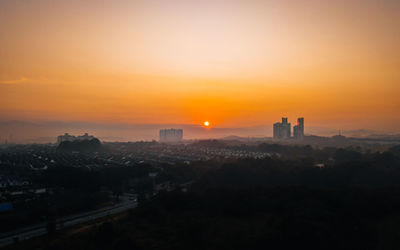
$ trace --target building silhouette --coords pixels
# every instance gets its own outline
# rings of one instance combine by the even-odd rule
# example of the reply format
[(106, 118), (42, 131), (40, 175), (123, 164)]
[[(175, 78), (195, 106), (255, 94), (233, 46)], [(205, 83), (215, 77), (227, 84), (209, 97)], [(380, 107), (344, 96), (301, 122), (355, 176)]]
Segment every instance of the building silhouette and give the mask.
[[(291, 123), (288, 123), (288, 119), (286, 117), (282, 117), (282, 122), (278, 122), (273, 124), (273, 138), (276, 139), (287, 139), (291, 138)], [(298, 140), (300, 140), (304, 138), (304, 117), (303, 119), (302, 117), (297, 119), (297, 125), (293, 127), (293, 137)]]
[(298, 118), (297, 121), (297, 125), (293, 127), (293, 134), (294, 138), (299, 140), (304, 139), (304, 118)]
[(282, 120), (282, 122), (278, 122), (273, 125), (273, 133), (274, 139), (286, 139), (290, 138), (291, 134), (291, 124), (289, 123), (287, 118), (283, 117)]
[(94, 136), (88, 135), (88, 133), (83, 134), (85, 135), (80, 136), (76, 136), (70, 135), (67, 133), (63, 134), (65, 135), (61, 135), (57, 137), (57, 143), (59, 144), (64, 141), (72, 141), (87, 140), (91, 140), (95, 138)]
[(175, 143), (182, 142), (183, 138), (183, 130), (181, 129), (161, 129), (159, 132), (159, 142), (162, 143)]

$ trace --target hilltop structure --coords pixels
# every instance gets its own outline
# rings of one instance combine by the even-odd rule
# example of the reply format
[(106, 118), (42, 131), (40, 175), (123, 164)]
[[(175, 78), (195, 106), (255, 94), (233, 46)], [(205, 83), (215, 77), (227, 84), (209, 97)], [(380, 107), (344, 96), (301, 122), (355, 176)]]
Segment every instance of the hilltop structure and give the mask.
[(69, 141), (71, 142), (75, 141), (90, 140), (95, 139), (95, 137), (90, 135), (88, 135), (88, 133), (83, 134), (85, 135), (80, 136), (76, 136), (70, 135), (67, 133), (63, 134), (65, 135), (61, 135), (57, 137), (57, 143), (59, 144), (65, 141)]

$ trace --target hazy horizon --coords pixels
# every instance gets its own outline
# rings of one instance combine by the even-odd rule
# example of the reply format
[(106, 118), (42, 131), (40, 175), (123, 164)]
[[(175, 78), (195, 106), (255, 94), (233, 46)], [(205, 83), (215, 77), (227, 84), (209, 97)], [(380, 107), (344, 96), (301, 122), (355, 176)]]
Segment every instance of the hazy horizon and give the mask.
[[(10, 143), (48, 143), (56, 142), (56, 137), (65, 133), (76, 135), (80, 135), (84, 133), (88, 133), (95, 136), (104, 141), (145, 141), (158, 140), (158, 134), (160, 129), (169, 128), (180, 128), (184, 130), (184, 140), (199, 139), (219, 139), (230, 136), (248, 137), (255, 138), (263, 138), (272, 137), (272, 124), (243, 127), (213, 127), (209, 128), (196, 124), (139, 124), (117, 123), (97, 123), (73, 121), (69, 121), (65, 122), (59, 121), (34, 122), (30, 121), (0, 121), (0, 144), (7, 142)], [(353, 137), (365, 137), (373, 135), (398, 135), (399, 133), (395, 131), (380, 131), (362, 128), (346, 130), (326, 127), (310, 126), (305, 125), (305, 135), (330, 136), (337, 135), (340, 130), (343, 135)]]

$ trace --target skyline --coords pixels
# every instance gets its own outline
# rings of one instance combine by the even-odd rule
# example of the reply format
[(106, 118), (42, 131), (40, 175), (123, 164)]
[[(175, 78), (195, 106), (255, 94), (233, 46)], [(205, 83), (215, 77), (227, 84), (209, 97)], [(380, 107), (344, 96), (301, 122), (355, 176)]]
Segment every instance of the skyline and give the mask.
[(189, 124), (201, 126), (207, 120), (214, 128), (248, 128), (272, 124), (283, 116), (292, 120), (301, 116), (307, 117), (307, 126), (347, 130), (364, 129), (400, 134), (400, 97), (400, 30), (400, 3), (394, 0), (308, 1), (171, 1), (41, 1), (0, 1), (0, 116), (2, 121), (16, 120), (43, 123), (53, 121), (109, 124)]
[[(103, 141), (145, 141), (158, 140), (160, 129), (166, 129), (175, 128), (184, 130), (184, 140), (190, 140), (217, 139), (222, 139), (226, 137), (236, 136), (244, 138), (260, 139), (273, 138), (273, 124), (258, 126), (229, 128), (225, 127), (213, 127), (209, 128), (196, 124), (124, 124), (77, 122), (49, 122), (35, 123), (19, 121), (9, 121), (7, 122), (0, 122), (0, 144), (7, 142), (12, 143), (52, 143), (56, 142), (57, 136), (67, 133), (72, 134), (81, 134), (88, 133), (94, 135)], [(386, 133), (382, 131), (370, 130), (363, 129), (347, 130), (323, 127), (316, 127), (307, 125), (305, 131), (305, 136), (316, 136), (329, 137), (341, 134), (348, 137), (363, 138), (381, 138), (390, 137), (394, 139), (399, 138), (400, 134)]]

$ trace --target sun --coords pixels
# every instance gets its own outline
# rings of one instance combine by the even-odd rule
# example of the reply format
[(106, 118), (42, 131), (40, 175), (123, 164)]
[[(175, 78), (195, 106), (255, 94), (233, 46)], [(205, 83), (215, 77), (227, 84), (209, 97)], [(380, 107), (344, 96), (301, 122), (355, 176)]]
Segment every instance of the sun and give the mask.
[(205, 127), (209, 127), (210, 125), (211, 124), (207, 121), (205, 121), (204, 124)]

